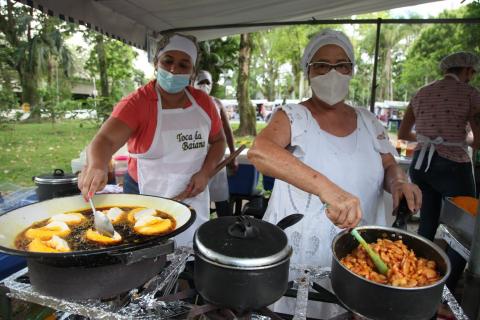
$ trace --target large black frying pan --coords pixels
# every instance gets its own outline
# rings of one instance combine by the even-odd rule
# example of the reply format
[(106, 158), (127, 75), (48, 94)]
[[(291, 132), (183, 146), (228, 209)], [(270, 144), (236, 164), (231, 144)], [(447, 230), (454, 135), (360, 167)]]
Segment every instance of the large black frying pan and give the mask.
[(142, 284), (161, 270), (166, 262), (166, 254), (173, 251), (173, 243), (169, 239), (188, 229), (195, 220), (195, 210), (175, 200), (158, 197), (142, 195), (122, 194), (95, 195), (95, 202), (97, 207), (121, 206), (142, 206), (164, 211), (176, 218), (176, 229), (168, 234), (150, 238), (140, 243), (112, 246), (107, 248), (84, 251), (76, 251), (65, 253), (40, 253), (17, 250), (14, 246), (14, 241), (17, 235), (35, 222), (41, 221), (59, 213), (88, 210), (89, 206), (82, 196), (73, 196), (48, 200), (30, 205), (10, 211), (0, 217), (0, 252), (26, 257), (29, 269), (30, 280), (35, 289), (43, 293), (66, 298), (82, 299), (89, 298), (108, 298)]

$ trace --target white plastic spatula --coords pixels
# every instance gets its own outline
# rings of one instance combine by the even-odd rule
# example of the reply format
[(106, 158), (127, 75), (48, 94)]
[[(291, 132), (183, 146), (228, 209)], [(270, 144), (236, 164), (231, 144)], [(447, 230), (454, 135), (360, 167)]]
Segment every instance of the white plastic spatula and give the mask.
[(109, 218), (105, 215), (97, 211), (96, 210), (92, 198), (93, 200), (93, 195), (89, 195), (89, 202), (91, 206), (93, 214), (94, 214), (94, 229), (101, 234), (109, 237), (113, 237), (115, 231), (111, 222)]

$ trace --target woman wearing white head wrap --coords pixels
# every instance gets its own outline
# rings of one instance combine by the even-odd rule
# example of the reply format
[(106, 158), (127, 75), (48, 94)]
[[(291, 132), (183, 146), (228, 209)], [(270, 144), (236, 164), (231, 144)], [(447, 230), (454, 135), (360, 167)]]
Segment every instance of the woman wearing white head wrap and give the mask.
[[(440, 61), (440, 68), (444, 74), (443, 78), (435, 81), (421, 88), (411, 100), (401, 124), (398, 134), (399, 139), (414, 141), (418, 142), (410, 168), (410, 175), (413, 181), (421, 188), (424, 198), (420, 213), (420, 223), (418, 233), (428, 239), (433, 240), (437, 230), (442, 202), (445, 197), (464, 196), (476, 197), (476, 189), (470, 156), (467, 149), (469, 144), (477, 150), (480, 146), (480, 91), (468, 83), (480, 69), (480, 57), (470, 52), (458, 52), (448, 55)], [(458, 280), (462, 274), (466, 263), (461, 256), (450, 248), (446, 251), (452, 264), (452, 270), (446, 284), (453, 293)], [(473, 137), (468, 132), (468, 126), (472, 129)]]
[[(311, 98), (298, 104), (286, 105), (274, 114), (269, 124), (256, 138), (248, 156), (252, 163), (264, 174), (277, 178), (264, 219), (274, 224), (289, 214), (297, 212), (305, 215), (299, 223), (285, 230), (294, 249), (290, 264), (300, 266), (331, 267), (331, 253), (330, 246), (333, 238), (341, 229), (353, 227), (359, 224), (386, 225), (386, 219), (383, 198), (383, 190), (392, 192), (394, 205), (398, 204), (401, 197), (406, 197), (410, 209), (417, 210), (421, 202), (421, 193), (417, 187), (409, 183), (405, 174), (396, 163), (393, 155), (397, 153), (388, 140), (388, 134), (372, 113), (364, 109), (355, 109), (344, 102), (353, 70), (355, 60), (352, 46), (348, 38), (341, 32), (326, 29), (311, 39), (305, 50), (301, 65), (310, 83), (313, 94)], [(308, 318), (332, 318), (339, 310), (332, 307), (317, 309), (318, 305), (309, 302)], [(293, 313), (294, 302), (287, 299), (275, 304), (275, 310)], [(290, 274), (292, 279), (298, 274)]]
[(154, 60), (156, 71), (156, 78), (123, 99), (116, 105), (110, 117), (104, 124), (88, 147), (88, 162), (79, 179), (79, 187), (86, 199), (105, 186), (107, 165), (114, 153), (127, 142), (130, 155), (124, 188), (124, 192), (154, 195), (181, 200), (195, 208), (197, 214), (195, 223), (186, 231), (175, 238), (177, 245), (191, 245), (195, 228), (209, 219), (209, 193), (206, 187), (214, 169), (224, 155), (225, 141), (220, 119), (214, 103), (205, 92), (188, 86), (195, 72), (195, 65), (198, 59), (198, 48), (195, 38), (178, 34), (165, 35), (160, 41)]

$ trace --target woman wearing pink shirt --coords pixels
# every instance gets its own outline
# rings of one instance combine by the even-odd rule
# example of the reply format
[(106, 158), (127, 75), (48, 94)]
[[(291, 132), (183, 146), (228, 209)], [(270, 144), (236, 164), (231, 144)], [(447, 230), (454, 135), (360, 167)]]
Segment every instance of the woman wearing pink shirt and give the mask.
[[(421, 188), (423, 197), (420, 222), (418, 233), (433, 241), (439, 222), (439, 217), (443, 198), (457, 196), (475, 196), (475, 185), (471, 160), (467, 150), (469, 144), (476, 149), (480, 146), (480, 92), (468, 83), (480, 69), (480, 59), (477, 55), (466, 52), (457, 52), (446, 57), (441, 61), (440, 66), (444, 74), (444, 78), (433, 82), (420, 89), (412, 99), (399, 129), (398, 138), (418, 142), (410, 170), (411, 180)], [(448, 253), (452, 263), (452, 273), (446, 285), (452, 290), (462, 273), (466, 263), (459, 254), (449, 248)], [(472, 129), (474, 137), (473, 142), (467, 143), (468, 125)], [(415, 124), (415, 132), (411, 131)]]

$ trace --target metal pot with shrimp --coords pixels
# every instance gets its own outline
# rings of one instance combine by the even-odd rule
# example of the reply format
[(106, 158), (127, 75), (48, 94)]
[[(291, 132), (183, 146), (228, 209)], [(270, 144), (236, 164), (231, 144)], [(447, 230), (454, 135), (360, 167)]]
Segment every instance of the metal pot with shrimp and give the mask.
[(356, 229), (385, 262), (388, 267), (388, 272), (381, 274), (375, 268), (373, 263), (352, 235), (346, 230), (338, 234), (332, 242), (332, 261), (331, 280), (333, 289), (340, 302), (351, 311), (369, 319), (407, 320), (432, 319), (441, 301), (444, 284), (450, 273), (451, 266), (448, 257), (436, 244), (420, 236), (400, 229), (376, 226), (363, 226)]

